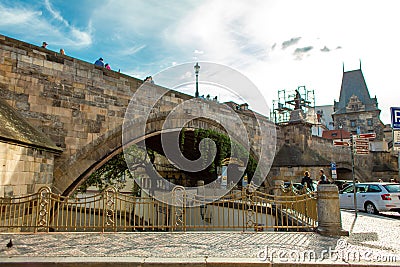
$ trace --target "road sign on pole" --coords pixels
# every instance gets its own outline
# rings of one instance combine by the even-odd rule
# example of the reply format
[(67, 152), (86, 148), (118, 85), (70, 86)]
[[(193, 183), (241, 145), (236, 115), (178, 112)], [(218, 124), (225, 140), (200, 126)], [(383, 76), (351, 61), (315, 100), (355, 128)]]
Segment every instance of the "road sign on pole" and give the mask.
[(400, 152), (400, 130), (393, 130), (393, 147), (394, 151), (396, 151)]
[(332, 174), (332, 179), (337, 179), (336, 163), (335, 162), (331, 162), (330, 165), (331, 165), (331, 169), (330, 167)]
[(350, 146), (350, 143), (346, 141), (337, 140), (333, 140), (333, 145), (336, 146)]
[(393, 129), (400, 130), (400, 107), (391, 107), (391, 115), (392, 127)]
[(358, 134), (357, 137), (359, 139), (375, 139), (376, 137), (376, 133), (360, 133), (362, 134)]
[(362, 155), (369, 154), (369, 139), (361, 138), (354, 138), (353, 141), (353, 149), (354, 153), (358, 155)]
[(330, 164), (331, 166), (331, 170), (336, 170), (336, 163), (335, 162), (331, 162)]

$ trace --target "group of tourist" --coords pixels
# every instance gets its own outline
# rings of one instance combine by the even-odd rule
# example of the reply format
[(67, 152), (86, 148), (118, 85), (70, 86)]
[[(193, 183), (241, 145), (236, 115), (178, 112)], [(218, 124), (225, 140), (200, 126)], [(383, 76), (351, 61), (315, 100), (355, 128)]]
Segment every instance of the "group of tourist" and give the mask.
[[(111, 67), (109, 63), (104, 63), (104, 59), (101, 57), (95, 61), (94, 64), (94, 65), (106, 68), (106, 69), (111, 70)], [(148, 82), (154, 84), (154, 82), (152, 76), (147, 76), (144, 80), (144, 82)], [(48, 43), (44, 41), (41, 47), (47, 49)], [(65, 55), (65, 53), (64, 49), (61, 48), (59, 53), (62, 55)], [(214, 100), (216, 101), (217, 98), (215, 96)], [(209, 99), (209, 95), (208, 94), (207, 99)], [(120, 72), (120, 70), (117, 71)], [(203, 97), (204, 99), (204, 96)]]
[[(315, 190), (309, 171), (305, 171), (304, 173), (304, 177), (302, 178), (301, 183), (304, 187), (305, 184), (307, 187), (308, 188), (313, 191)], [(318, 184), (330, 184), (329, 180), (328, 179), (324, 173), (324, 171), (325, 170), (321, 169), (319, 171), (319, 179)]]
[[(47, 50), (48, 43), (44, 41), (45, 42), (43, 42), (41, 47), (44, 48), (46, 48)], [(61, 55), (65, 55), (65, 52), (63, 48), (60, 48), (59, 54), (60, 53)]]
[[(94, 64), (94, 65), (106, 68), (106, 69), (111, 70), (111, 67), (109, 63), (104, 63), (104, 59), (101, 57), (95, 61)], [(148, 82), (154, 84), (154, 82), (152, 76), (147, 76), (144, 80), (144, 82)], [(43, 42), (41, 47), (47, 49), (48, 43), (44, 41)], [(65, 53), (64, 49), (61, 48), (59, 53), (62, 55), (65, 55)], [(120, 72), (120, 70), (117, 71)]]
[[(94, 65), (106, 68), (106, 69), (111, 70), (111, 67), (109, 63), (104, 63), (104, 62), (103, 58), (100, 57), (99, 59), (95, 61)], [(42, 46), (40, 47), (47, 49), (48, 43), (44, 41), (43, 43), (42, 41)], [(59, 52), (61, 55), (65, 55), (65, 51), (62, 47)]]
[(203, 95), (202, 94), (199, 98), (207, 100), (211, 100), (217, 102), (218, 100), (216, 99), (218, 99), (216, 95), (214, 98), (211, 98), (210, 94), (209, 93), (206, 97)]
[(154, 82), (152, 76), (147, 76), (144, 80), (144, 82), (148, 82), (149, 83), (154, 84)]
[(109, 64), (110, 63), (104, 63), (104, 62), (103, 58), (100, 57), (99, 59), (95, 61), (94, 65), (102, 67), (104, 67), (109, 70), (111, 70), (111, 68)]

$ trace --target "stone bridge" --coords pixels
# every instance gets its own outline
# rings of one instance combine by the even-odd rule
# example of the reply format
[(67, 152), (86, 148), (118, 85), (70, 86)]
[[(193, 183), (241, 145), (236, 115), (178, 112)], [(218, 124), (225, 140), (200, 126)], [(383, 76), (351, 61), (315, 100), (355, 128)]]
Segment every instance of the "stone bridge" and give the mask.
[[(10, 38), (0, 35), (0, 98), (37, 130), (42, 133), (54, 143), (51, 153), (55, 154), (54, 158), (48, 155), (48, 151), (42, 147), (39, 157), (36, 148), (22, 142), (15, 142), (2, 138), (3, 144), (0, 149), (6, 152), (2, 159), (0, 183), (1, 195), (31, 193), (36, 191), (38, 187), (45, 185), (51, 186), (53, 191), (65, 195), (70, 194), (80, 182), (115, 155), (121, 152), (124, 145), (121, 137), (125, 113), (133, 95), (144, 82), (124, 74), (98, 67), (83, 61)], [(286, 144), (295, 146), (304, 152), (306, 147), (318, 152), (325, 161), (316, 167), (326, 167), (329, 161), (343, 162), (348, 169), (349, 157), (343, 153), (338, 153), (330, 143), (311, 136), (309, 125), (282, 126), (277, 128), (267, 118), (249, 111), (237, 110), (222, 104), (198, 99), (201, 103), (199, 110), (192, 111), (198, 115), (203, 109), (215, 115), (217, 120), (225, 123), (233, 120), (235, 116), (239, 116), (245, 127), (250, 140), (251, 154), (267, 155), (266, 160), (272, 160), (274, 153)], [(135, 136), (134, 142), (160, 135), (165, 118), (175, 107), (193, 97), (155, 85), (149, 85), (150, 89), (143, 102), (155, 92), (161, 93), (162, 97), (152, 109), (150, 117), (144, 121), (146, 130), (142, 136)], [(358, 176), (371, 175), (372, 162), (379, 162), (386, 156), (369, 156), (365, 157), (355, 169)], [(213, 129), (224, 132), (222, 125), (206, 118), (196, 118), (186, 125), (191, 128)], [(277, 164), (275, 170), (269, 174), (269, 179), (282, 178), (289, 167), (296, 167), (297, 172), (285, 176), (296, 176), (309, 166), (290, 166)], [(11, 151), (17, 151), (16, 144), (27, 148), (18, 154), (21, 162), (16, 163)], [(263, 134), (274, 137), (278, 135), (278, 142), (260, 143)], [(268, 130), (262, 134), (260, 124)], [(177, 126), (185, 122), (177, 120)], [(172, 126), (170, 130), (179, 131)], [(36, 156), (42, 160), (32, 159)], [(294, 129), (299, 132), (290, 132)]]
[[(55, 192), (66, 195), (70, 194), (80, 182), (115, 155), (122, 152), (123, 146), (121, 137), (125, 113), (133, 95), (144, 82), (124, 74), (98, 67), (86, 62), (0, 35), (0, 97), (19, 113), (32, 125), (47, 136), (63, 151), (54, 157), (53, 177), (45, 182), (35, 182), (41, 185), (50, 185)], [(259, 124), (271, 130), (266, 134), (275, 136), (275, 126), (264, 117), (249, 111), (236, 110), (226, 105), (211, 101), (198, 99), (198, 110), (193, 110), (189, 113), (200, 114), (203, 110), (216, 115), (216, 122), (205, 118), (195, 118), (185, 124), (189, 128), (215, 129), (222, 132), (226, 131), (221, 125), (235, 122), (234, 116), (239, 116), (247, 131), (253, 155), (261, 155), (261, 149), (275, 153), (275, 143), (265, 144), (265, 148), (260, 146), (261, 132)], [(135, 136), (134, 142), (160, 135), (166, 116), (178, 105), (191, 99), (191, 96), (167, 89), (157, 85), (149, 85), (143, 98), (143, 103), (156, 95), (163, 95), (152, 108), (149, 117), (140, 122), (146, 125), (144, 134)], [(142, 105), (137, 107), (135, 116), (144, 110)], [(177, 119), (174, 125), (181, 125), (185, 121)], [(232, 127), (240, 132), (238, 127), (234, 123)], [(167, 130), (180, 130), (173, 127)]]

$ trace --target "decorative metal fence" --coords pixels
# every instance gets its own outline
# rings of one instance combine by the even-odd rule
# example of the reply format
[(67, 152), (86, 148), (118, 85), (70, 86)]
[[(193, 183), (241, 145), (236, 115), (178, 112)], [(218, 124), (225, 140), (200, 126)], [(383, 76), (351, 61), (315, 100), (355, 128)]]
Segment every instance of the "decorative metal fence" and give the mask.
[(287, 191), (280, 196), (267, 194), (247, 188), (234, 191), (211, 203), (207, 202), (208, 196), (187, 193), (183, 187), (178, 187), (173, 190), (173, 196), (176, 200), (173, 206), (144, 194), (140, 197), (118, 193), (115, 188), (109, 188), (98, 194), (76, 197), (66, 197), (55, 194), (47, 187), (43, 187), (37, 193), (29, 195), (9, 198), (0, 198), (0, 231), (7, 232), (78, 232), (82, 231), (105, 232), (132, 231), (213, 231), (235, 230), (246, 231), (306, 231), (313, 230), (317, 225), (317, 202), (315, 196), (311, 193), (296, 194)]

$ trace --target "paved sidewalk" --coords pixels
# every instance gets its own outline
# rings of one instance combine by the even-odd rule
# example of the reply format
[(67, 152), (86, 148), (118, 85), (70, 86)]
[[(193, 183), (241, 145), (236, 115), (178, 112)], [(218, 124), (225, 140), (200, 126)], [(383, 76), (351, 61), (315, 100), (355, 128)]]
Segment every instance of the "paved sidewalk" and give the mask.
[[(129, 266), (156, 265), (161, 264), (167, 266), (168, 261), (173, 266), (179, 263), (187, 263), (204, 265), (213, 262), (226, 263), (231, 262), (227, 266), (237, 265), (242, 266), (265, 266), (271, 263), (277, 266), (281, 264), (289, 266), (287, 261), (313, 265), (336, 264), (342, 263), (345, 267), (348, 261), (356, 265), (362, 262), (370, 266), (384, 262), (389, 266), (400, 266), (400, 220), (367, 215), (361, 213), (354, 223), (354, 213), (342, 211), (343, 228), (352, 231), (349, 237), (325, 237), (315, 233), (279, 232), (262, 232), (255, 233), (229, 232), (145, 233), (141, 232), (129, 233), (61, 233), (17, 234), (0, 234), (0, 266), (10, 266), (11, 263), (40, 262), (39, 266), (45, 266), (44, 263), (63, 262), (64, 266), (71, 261), (79, 266), (78, 262), (92, 262), (93, 266), (117, 261), (121, 267), (124, 262)], [(11, 237), (15, 246), (9, 249), (5, 246)], [(353, 257), (368, 253), (370, 259)], [(315, 253), (311, 260), (303, 257), (306, 252), (307, 256), (311, 253)], [(353, 253), (351, 258), (347, 255), (349, 251)], [(336, 251), (342, 254), (331, 254)]]

